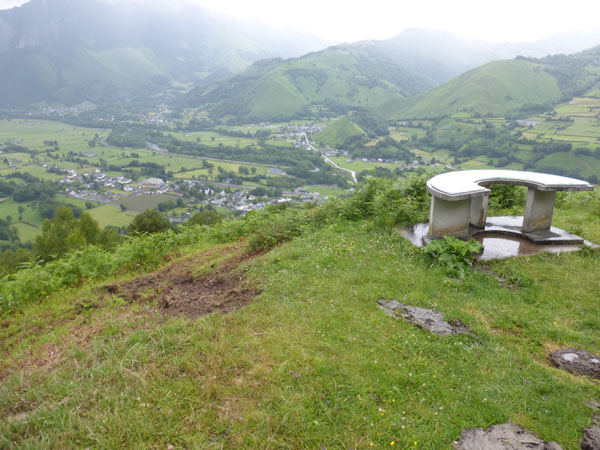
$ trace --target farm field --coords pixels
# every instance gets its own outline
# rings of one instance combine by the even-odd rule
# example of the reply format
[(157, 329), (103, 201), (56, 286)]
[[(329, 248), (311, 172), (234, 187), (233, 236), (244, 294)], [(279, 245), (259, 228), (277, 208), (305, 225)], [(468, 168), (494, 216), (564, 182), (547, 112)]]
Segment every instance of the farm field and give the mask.
[(121, 211), (120, 208), (110, 205), (102, 205), (89, 210), (88, 211), (92, 217), (96, 220), (101, 228), (108, 226), (113, 226), (118, 227), (127, 226), (132, 221), (136, 214), (128, 211)]
[(372, 170), (378, 167), (385, 167), (392, 170), (400, 166), (392, 163), (376, 162), (365, 162), (357, 159), (352, 162), (348, 162), (345, 160), (349, 158), (337, 156), (335, 157), (330, 157), (330, 159), (341, 167), (349, 169), (354, 171), (358, 173), (365, 170)]
[[(36, 236), (41, 233), (41, 227), (43, 219), (38, 209), (31, 206), (31, 202), (25, 203), (18, 203), (12, 200), (5, 200), (0, 203), (0, 217), (4, 219), (7, 216), (11, 216), (14, 225), (18, 231), (19, 237), (23, 243), (33, 241)], [(119, 214), (106, 214), (108, 210), (105, 206), (101, 206), (90, 209), (86, 208), (86, 201), (72, 198), (65, 195), (57, 194), (54, 199), (59, 202), (74, 205), (78, 207), (83, 211), (87, 211), (98, 221), (101, 228), (110, 225), (118, 226), (127, 225), (136, 214), (130, 213), (123, 213), (117, 208)], [(19, 205), (25, 208), (22, 214), (22, 221), (19, 221)]]
[(390, 137), (398, 141), (404, 141), (409, 139), (408, 134), (406, 131), (395, 130), (391, 130), (390, 133)]
[(560, 167), (581, 173), (582, 177), (588, 177), (592, 175), (600, 173), (600, 160), (594, 157), (585, 155), (576, 155), (568, 153), (552, 153), (541, 160), (535, 165), (539, 170), (549, 166), (554, 167)]
[(43, 150), (49, 147), (44, 144), (45, 140), (57, 141), (59, 147), (64, 151), (91, 151), (87, 141), (93, 139), (97, 133), (100, 139), (109, 136), (109, 130), (105, 129), (87, 128), (74, 126), (55, 121), (45, 120), (12, 119), (10, 120), (0, 120), (0, 142), (5, 142), (15, 139), (19, 140), (14, 144), (24, 146), (34, 150)]
[(169, 132), (168, 134), (172, 135), (179, 140), (193, 142), (199, 142), (205, 145), (218, 147), (219, 145), (235, 147), (244, 147), (257, 144), (257, 140), (253, 138), (238, 137), (224, 136), (215, 131), (199, 131), (197, 132)]
[(345, 193), (346, 191), (334, 186), (314, 185), (308, 186), (302, 186), (300, 189), (310, 192), (315, 192), (319, 193), (321, 197), (330, 196), (340, 195)]
[(11, 216), (15, 225), (19, 220), (19, 206), (23, 206), (25, 208), (22, 214), (22, 222), (24, 222), (34, 226), (39, 226), (42, 222), (42, 217), (37, 209), (33, 208), (28, 203), (18, 203), (13, 200), (6, 200), (0, 204), (0, 217), (5, 218), (7, 216)]
[(35, 237), (41, 233), (41, 227), (37, 226), (30, 225), (29, 223), (20, 222), (13, 225), (17, 230), (20, 239), (23, 244), (29, 242), (33, 243), (35, 241)]
[(162, 194), (147, 194), (145, 195), (137, 195), (123, 198), (119, 199), (118, 203), (127, 206), (127, 211), (138, 212), (142, 212), (148, 209), (152, 209), (156, 207), (159, 203), (171, 200), (175, 202), (178, 197)]

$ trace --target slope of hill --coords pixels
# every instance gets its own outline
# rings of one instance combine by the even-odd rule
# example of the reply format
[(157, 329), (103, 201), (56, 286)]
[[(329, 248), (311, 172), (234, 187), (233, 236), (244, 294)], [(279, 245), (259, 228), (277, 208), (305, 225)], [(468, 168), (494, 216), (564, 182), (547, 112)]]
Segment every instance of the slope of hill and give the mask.
[[(0, 381), (0, 435), (8, 447), (55, 447), (150, 448), (263, 448), (267, 442), (276, 448), (416, 448), (451, 449), (464, 428), (485, 427), (510, 421), (563, 448), (579, 448), (583, 427), (589, 427), (600, 392), (598, 381), (555, 368), (547, 361), (550, 350), (574, 347), (600, 354), (598, 305), (598, 250), (510, 258), (468, 268), (463, 279), (452, 277), (435, 261), (403, 239), (383, 217), (399, 213), (427, 215), (427, 202), (416, 207), (415, 198), (426, 194), (422, 179), (418, 190), (376, 182), (360, 190), (354, 197), (311, 207), (295, 207), (252, 214), (211, 227), (186, 227), (174, 232), (132, 238), (111, 252), (91, 246), (44, 267), (33, 265), (9, 279), (0, 279)], [(378, 299), (396, 300), (411, 305), (440, 310), (448, 321), (461, 320), (474, 333), (441, 337), (384, 313), (378, 306)], [(575, 226), (583, 238), (600, 241), (597, 193), (566, 195), (555, 212), (555, 224)], [(7, 304), (20, 296), (30, 301)]]
[(404, 111), (428, 117), (466, 109), (484, 113), (493, 112), (503, 113), (525, 105), (556, 102), (566, 92), (557, 93), (555, 78), (560, 79), (552, 70), (555, 62), (530, 58), (530, 64), (522, 62), (497, 63), (474, 71), (416, 100), (403, 100), (449, 81), (454, 77), (489, 61), (514, 57), (519, 54), (538, 55), (544, 47), (533, 44), (490, 43), (458, 37), (446, 32), (427, 30), (407, 30), (392, 39), (364, 41), (336, 46), (295, 59), (260, 61), (243, 73), (217, 84), (192, 91), (183, 101), (187, 106), (208, 108), (215, 119), (233, 115), (238, 119), (283, 119), (316, 112), (339, 114), (351, 109), (360, 108), (377, 109), (386, 116), (401, 117)]
[(392, 100), (381, 106), (379, 112), (388, 117), (396, 118), (413, 117), (423, 118), (443, 116), (462, 111), (470, 111), (485, 114), (502, 114), (519, 108), (527, 104), (540, 104), (558, 101), (561, 97), (561, 92), (556, 79), (542, 69), (539, 64), (517, 60), (510, 60), (490, 63), (461, 75), (452, 80), (417, 97), (400, 101)]
[(515, 43), (499, 42), (489, 42), (457, 36), (451, 33), (438, 30), (409, 29), (390, 39), (372, 42), (386, 55), (410, 70), (423, 76), (435, 86), (442, 84), (462, 73), (492, 61), (511, 59), (520, 55), (532, 58), (558, 54), (569, 54), (583, 51), (600, 43), (600, 29), (558, 34), (540, 41)]
[(315, 136), (315, 140), (322, 145), (328, 145), (332, 147), (340, 147), (348, 138), (359, 135), (365, 135), (365, 132), (355, 123), (345, 116), (343, 116), (332, 122), (324, 129)]
[(386, 57), (375, 47), (367, 43), (336, 46), (295, 59), (259, 61), (243, 73), (207, 89), (196, 90), (184, 101), (191, 106), (208, 105), (214, 117), (233, 115), (249, 118), (271, 119), (291, 117), (314, 110), (336, 114), (354, 108), (374, 108), (390, 98), (401, 98), (422, 92), (431, 86), (427, 81)]
[(285, 45), (286, 37), (281, 34), (271, 40), (279, 44), (270, 46), (264, 39), (259, 43), (250, 36), (250, 32), (240, 24), (216, 15), (190, 3), (169, 2), (168, 9), (165, 3), (148, 0), (133, 2), (106, 2), (98, 0), (32, 0), (20, 7), (0, 12), (0, 102), (0, 106), (20, 106), (39, 101), (73, 103), (89, 100), (100, 103), (163, 92), (171, 83), (192, 82), (199, 84), (212, 82), (243, 70), (256, 60), (275, 55), (274, 51), (288, 51), (287, 56), (315, 45), (315, 40), (306, 45)]
[(600, 81), (600, 46), (586, 51), (571, 55), (559, 55), (542, 58), (519, 58), (512, 60), (492, 62), (463, 74), (443, 85), (433, 89), (417, 97), (408, 99), (392, 99), (379, 108), (378, 112), (387, 117), (396, 118), (427, 118), (444, 116), (463, 111), (485, 114), (500, 115), (512, 112), (548, 109), (562, 100), (578, 95), (583, 95)]

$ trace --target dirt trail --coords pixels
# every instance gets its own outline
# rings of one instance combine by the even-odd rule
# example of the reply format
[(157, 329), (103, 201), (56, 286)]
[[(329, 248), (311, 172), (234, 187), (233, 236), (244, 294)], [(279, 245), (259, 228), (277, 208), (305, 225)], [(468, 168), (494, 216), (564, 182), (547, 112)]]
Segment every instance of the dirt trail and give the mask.
[(244, 262), (251, 260), (254, 256), (246, 253), (242, 244), (236, 244), (207, 251), (190, 258), (180, 260), (159, 271), (150, 273), (119, 284), (106, 285), (102, 288), (107, 294), (118, 295), (131, 302), (154, 303), (164, 313), (170, 315), (182, 315), (190, 317), (197, 317), (217, 311), (226, 312), (235, 310), (249, 303), (260, 291), (247, 282), (239, 267)]

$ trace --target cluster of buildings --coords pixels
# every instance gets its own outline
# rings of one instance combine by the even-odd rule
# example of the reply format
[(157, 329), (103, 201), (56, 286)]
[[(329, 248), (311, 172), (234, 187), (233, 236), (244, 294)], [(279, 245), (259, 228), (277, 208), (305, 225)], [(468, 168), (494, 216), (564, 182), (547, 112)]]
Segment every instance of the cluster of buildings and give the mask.
[[(80, 104), (82, 105), (78, 105), (66, 107), (46, 107), (41, 110), (42, 114), (52, 116), (57, 116), (62, 117), (68, 115), (78, 114), (93, 109), (92, 107), (84, 104)], [(28, 115), (33, 115), (30, 111)]]
[[(209, 186), (203, 182), (191, 180), (182, 181), (190, 186), (197, 185), (202, 185), (201, 191), (207, 198), (203, 203), (228, 209), (244, 214), (250, 211), (259, 210), (270, 204), (275, 204), (293, 201), (300, 202), (306, 202), (319, 201), (323, 200), (318, 193), (309, 192), (299, 188), (292, 192), (284, 192), (282, 196), (276, 199), (268, 200), (251, 194), (245, 189), (241, 189), (233, 191), (223, 189), (219, 190), (215, 184)], [(181, 195), (184, 193), (176, 188), (172, 192), (177, 195)]]
[(160, 194), (167, 193), (171, 189), (167, 183), (161, 179), (155, 178), (149, 178), (140, 182), (133, 182), (133, 180), (124, 176), (114, 177), (107, 175), (97, 168), (93, 171), (80, 174), (71, 169), (64, 169), (66, 176), (58, 182), (68, 185), (66, 189), (68, 195), (79, 199), (105, 202), (112, 202), (127, 195)]

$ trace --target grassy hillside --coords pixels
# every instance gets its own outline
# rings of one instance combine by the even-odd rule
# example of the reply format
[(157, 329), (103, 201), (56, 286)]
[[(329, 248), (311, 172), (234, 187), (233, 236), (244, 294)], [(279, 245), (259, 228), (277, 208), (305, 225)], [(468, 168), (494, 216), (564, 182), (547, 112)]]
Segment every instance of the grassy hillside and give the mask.
[[(0, 440), (2, 447), (192, 447), (363, 448), (378, 447), (450, 449), (464, 427), (485, 427), (510, 420), (565, 448), (579, 447), (582, 427), (591, 424), (592, 410), (586, 405), (600, 396), (599, 383), (549, 366), (547, 352), (572, 345), (598, 354), (599, 251), (515, 258), (477, 267), (462, 279), (453, 278), (381, 221), (380, 216), (403, 207), (404, 192), (394, 185), (376, 193), (370, 187), (349, 200), (336, 200), (321, 207), (251, 215), (240, 221), (131, 240), (113, 255), (89, 250), (48, 267), (20, 273), (19, 280), (2, 280), (3, 296), (21, 279), (44, 280), (31, 286), (43, 290), (29, 302), (2, 314), (0, 373)], [(376, 305), (379, 298), (394, 299), (429, 308), (434, 307), (470, 326), (476, 335), (441, 338), (385, 315)], [(568, 194), (555, 213), (555, 225), (576, 231), (589, 240), (600, 241), (598, 194)], [(270, 247), (268, 237), (289, 241), (258, 254), (246, 250)], [(426, 203), (414, 210), (427, 211)]]
[(323, 145), (328, 145), (332, 147), (340, 147), (349, 137), (360, 135), (364, 135), (365, 133), (361, 128), (347, 117), (343, 116), (332, 122), (324, 129), (315, 136), (316, 141)]
[(377, 48), (369, 45), (352, 44), (334, 47), (299, 58), (287, 60), (270, 60), (257, 62), (245, 72), (232, 78), (226, 82), (192, 92), (186, 101), (191, 106), (204, 105), (210, 109), (213, 116), (218, 118), (228, 115), (233, 115), (251, 120), (256, 119), (268, 120), (288, 118), (313, 112), (328, 113), (343, 111), (354, 108), (373, 108), (392, 98), (398, 99), (408, 95), (414, 95), (431, 87), (421, 76), (412, 73), (381, 53)]
[(87, 100), (99, 103), (124, 99), (129, 96), (147, 95), (162, 90), (171, 73), (167, 66), (148, 49), (127, 47), (97, 51), (79, 46), (67, 63), (61, 62), (62, 57), (58, 54), (50, 51), (35, 50), (4, 53), (0, 55), (0, 69), (4, 75), (0, 83), (0, 92), (3, 104), (24, 105), (41, 100), (71, 104)]
[(184, 8), (165, 8), (151, 2), (140, 3), (66, 0), (56, 0), (50, 3), (43, 0), (31, 0), (20, 7), (0, 12), (0, 70), (3, 75), (0, 81), (0, 107), (23, 106), (40, 101), (73, 104), (88, 100), (98, 103), (105, 103), (140, 97), (147, 98), (158, 93), (167, 93), (169, 87), (189, 82), (214, 81), (246, 68), (254, 61), (271, 54), (256, 42), (246, 37), (244, 30), (238, 25), (224, 23), (198, 6), (188, 5)]
[(400, 100), (393, 99), (380, 107), (381, 113), (394, 118), (417, 118), (438, 117), (464, 111), (477, 112), (483, 114), (501, 114), (522, 108), (524, 105), (557, 103), (562, 96), (557, 80), (538, 64), (520, 60), (491, 62), (461, 75), (447, 83), (431, 90), (415, 98)]
[(519, 58), (512, 60), (492, 62), (458, 76), (452, 80), (417, 97), (408, 99), (391, 99), (380, 107), (378, 113), (396, 119), (441, 117), (465, 111), (487, 115), (503, 115), (509, 112), (527, 113), (533, 111), (539, 112), (547, 110), (561, 101), (586, 94), (593, 96), (600, 79), (600, 46), (583, 52), (571, 55), (558, 55), (541, 58)]

